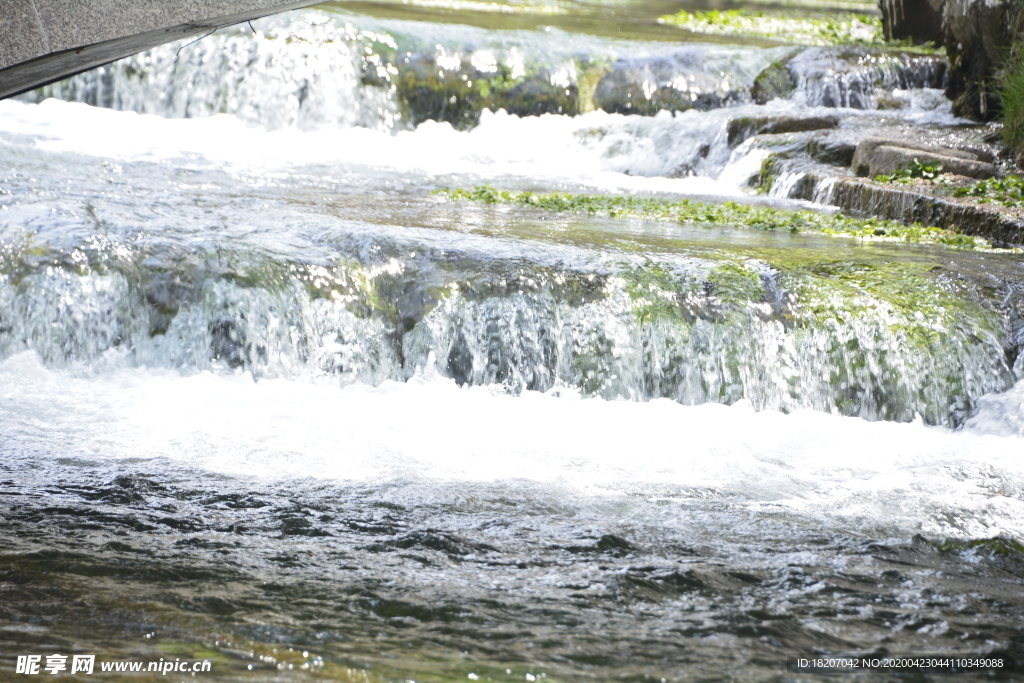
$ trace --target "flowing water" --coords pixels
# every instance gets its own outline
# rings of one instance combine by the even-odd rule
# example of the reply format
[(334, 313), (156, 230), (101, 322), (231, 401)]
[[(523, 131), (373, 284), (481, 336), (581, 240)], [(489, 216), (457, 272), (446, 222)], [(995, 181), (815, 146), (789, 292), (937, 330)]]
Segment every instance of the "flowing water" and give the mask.
[[(417, 21), (393, 9), (362, 15), (327, 7), (273, 17), (190, 44), (168, 45), (0, 104), (0, 633), (5, 675), (13, 676), (13, 654), (92, 653), (111, 660), (210, 659), (206, 680), (810, 680), (788, 668), (788, 657), (814, 652), (989, 653), (1024, 647), (1024, 256), (1013, 253), (556, 213), (447, 200), (432, 190), (483, 184), (540, 191), (630, 192), (801, 207), (782, 177), (766, 196), (750, 191), (772, 144), (729, 125), (743, 116), (838, 116), (840, 131), (915, 125), (943, 135), (965, 130), (940, 94), (945, 65), (938, 58), (841, 48), (681, 43), (532, 26)], [(783, 58), (794, 77), (792, 92), (756, 105), (758, 75)]]

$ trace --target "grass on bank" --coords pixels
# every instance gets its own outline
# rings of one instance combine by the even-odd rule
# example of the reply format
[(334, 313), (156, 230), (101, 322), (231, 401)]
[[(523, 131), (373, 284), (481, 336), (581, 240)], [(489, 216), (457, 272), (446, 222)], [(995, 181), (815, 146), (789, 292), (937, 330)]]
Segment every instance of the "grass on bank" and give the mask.
[(434, 192), (453, 200), (468, 200), (488, 204), (510, 204), (560, 212), (570, 212), (652, 220), (669, 220), (685, 224), (739, 226), (768, 231), (807, 232), (862, 238), (895, 240), (918, 243), (934, 243), (969, 249), (988, 246), (984, 240), (936, 227), (917, 224), (908, 226), (895, 221), (874, 218), (862, 219), (804, 211), (797, 211), (745, 205), (730, 201), (722, 204), (711, 204), (684, 199), (677, 201), (633, 196), (579, 195), (564, 193), (537, 194), (529, 191), (515, 192), (477, 185), (474, 189), (442, 189)]
[(1018, 47), (1013, 51), (1017, 54), (1012, 57), (999, 76), (998, 80), (997, 89), (1002, 108), (1003, 138), (1008, 147), (1019, 159), (1024, 158), (1024, 48)]
[(1001, 111), (1000, 120), (1003, 125), (1002, 136), (1008, 148), (1015, 156), (1018, 164), (1024, 163), (1024, 37), (1024, 0), (1009, 0), (1005, 5), (1006, 35), (1012, 37), (1014, 41), (1004, 54), (1005, 58), (995, 77), (995, 90)]

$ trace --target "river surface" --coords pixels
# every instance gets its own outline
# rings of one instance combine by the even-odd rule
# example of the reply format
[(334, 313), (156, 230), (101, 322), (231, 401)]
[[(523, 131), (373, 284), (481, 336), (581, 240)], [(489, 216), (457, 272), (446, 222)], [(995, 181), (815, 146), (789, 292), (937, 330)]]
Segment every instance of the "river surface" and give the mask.
[[(777, 188), (760, 196), (751, 190), (771, 140), (729, 140), (729, 120), (766, 114), (839, 116), (841, 131), (914, 128), (949, 137), (971, 133), (941, 95), (943, 64), (933, 57), (763, 44), (724, 45), (555, 27), (424, 21), (389, 6), (370, 16), (332, 7), (288, 14), (157, 49), (0, 105), (0, 670), (14, 678), (14, 654), (94, 654), (113, 660), (209, 659), (213, 672), (181, 680), (254, 681), (551, 681), (812, 680), (790, 668), (791, 658), (812, 653), (984, 653), (1024, 651), (1024, 261), (1019, 253), (559, 213), (448, 200), (434, 190), (485, 184), (517, 190), (622, 193), (807, 208)], [(758, 73), (783, 57), (796, 75), (794, 91), (759, 106), (750, 95)]]

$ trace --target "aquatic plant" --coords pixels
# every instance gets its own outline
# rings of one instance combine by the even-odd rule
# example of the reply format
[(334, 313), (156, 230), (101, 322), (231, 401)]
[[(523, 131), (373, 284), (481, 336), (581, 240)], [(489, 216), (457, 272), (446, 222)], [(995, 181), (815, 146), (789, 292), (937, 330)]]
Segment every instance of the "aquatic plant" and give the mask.
[(972, 185), (955, 190), (954, 195), (960, 197), (975, 197), (981, 203), (994, 203), (1010, 207), (1024, 206), (1024, 177), (1016, 175), (1011, 175), (1003, 178), (993, 178), (980, 181)]
[(678, 201), (629, 195), (580, 195), (558, 192), (547, 194), (501, 190), (485, 185), (471, 189), (442, 189), (434, 192), (454, 200), (468, 200), (489, 204), (511, 204), (548, 210), (658, 220), (671, 220), (681, 223), (745, 227), (768, 231), (809, 232), (863, 238), (937, 243), (960, 248), (987, 247), (983, 240), (938, 227), (918, 224), (906, 225), (895, 221), (872, 218), (861, 219), (835, 214), (788, 210), (746, 205), (731, 201), (719, 205), (683, 199)]
[(944, 173), (941, 162), (929, 163), (923, 163), (915, 158), (907, 168), (898, 169), (891, 174), (875, 176), (874, 181), (882, 183), (894, 183), (907, 184), (916, 179), (934, 180)]

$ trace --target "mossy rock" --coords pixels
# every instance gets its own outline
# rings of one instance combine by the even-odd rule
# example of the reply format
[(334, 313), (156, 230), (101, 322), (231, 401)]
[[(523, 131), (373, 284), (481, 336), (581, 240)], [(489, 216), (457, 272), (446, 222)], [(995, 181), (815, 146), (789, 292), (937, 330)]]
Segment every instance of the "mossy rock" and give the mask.
[(395, 83), (408, 120), (414, 125), (430, 120), (451, 123), (455, 128), (464, 129), (470, 128), (478, 124), (486, 89), (479, 79), (492, 80), (501, 76), (482, 74), (465, 63), (457, 70), (448, 70), (439, 66), (435, 55), (416, 54), (410, 57), (408, 62), (402, 64)]
[(535, 116), (545, 114), (575, 115), (581, 112), (579, 88), (575, 82), (564, 83), (547, 68), (529, 70), (524, 74), (513, 73), (512, 69), (499, 61), (492, 71), (480, 71), (467, 56), (462, 57), (454, 69), (451, 63), (440, 64), (437, 54), (414, 54), (401, 64), (395, 84), (407, 118), (414, 126), (428, 120), (451, 123), (457, 129), (465, 130), (477, 125), (482, 111), (503, 109), (516, 116)]
[(778, 61), (765, 68), (755, 79), (751, 91), (751, 98), (755, 102), (762, 105), (772, 100), (780, 98), (787, 98), (796, 89), (796, 83), (789, 71), (785, 61)]
[(779, 174), (779, 164), (781, 157), (776, 154), (770, 154), (762, 160), (762, 161), (756, 181), (756, 188), (759, 193), (768, 193), (770, 190)]
[(435, 192), (456, 200), (468, 200), (489, 204), (514, 204), (551, 211), (563, 211), (590, 214), (602, 213), (612, 217), (634, 217), (649, 220), (670, 220), (685, 224), (704, 225), (725, 225), (763, 230), (783, 230), (794, 233), (810, 231), (861, 238), (883, 237), (888, 240), (897, 239), (908, 243), (929, 242), (970, 249), (987, 245), (972, 237), (936, 227), (917, 224), (906, 225), (896, 221), (871, 218), (857, 218), (806, 211), (795, 211), (745, 205), (730, 201), (723, 204), (709, 204), (685, 199), (677, 201), (627, 195), (575, 195), (563, 193), (541, 194), (501, 190), (488, 186), (479, 186), (473, 189), (442, 189)]
[(994, 537), (989, 539), (959, 540), (947, 540), (940, 543), (925, 541), (943, 553), (960, 553), (971, 552), (996, 557), (1010, 557), (1020, 560), (1024, 560), (1024, 545), (1018, 539), (1003, 537)]
[(491, 92), (489, 97), (485, 99), (484, 106), (492, 110), (503, 109), (509, 113), (519, 116), (538, 116), (544, 114), (555, 114), (574, 115), (581, 113), (579, 91), (575, 83), (564, 85), (554, 85), (550, 71), (542, 70), (526, 78), (507, 89), (496, 89)]

